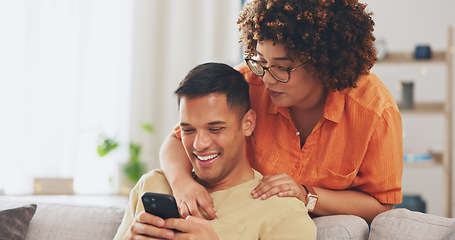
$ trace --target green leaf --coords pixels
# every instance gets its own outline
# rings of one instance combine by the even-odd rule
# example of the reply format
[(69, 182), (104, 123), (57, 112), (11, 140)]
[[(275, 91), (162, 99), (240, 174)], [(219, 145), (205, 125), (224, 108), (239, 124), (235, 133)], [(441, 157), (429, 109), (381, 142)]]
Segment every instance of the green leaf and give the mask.
[(125, 174), (129, 180), (135, 183), (140, 179), (142, 175), (146, 173), (146, 170), (145, 165), (139, 162), (130, 162), (125, 166), (124, 171)]
[(119, 144), (118, 143), (115, 139), (107, 137), (101, 136), (101, 142), (97, 147), (97, 151), (98, 155), (102, 157), (106, 155), (113, 150), (117, 148)]
[(148, 132), (151, 133), (155, 132), (154, 131), (154, 126), (150, 123), (142, 123), (141, 125), (142, 129), (143, 129)]
[(139, 155), (141, 150), (141, 146), (139, 144), (131, 143), (129, 145), (130, 161), (139, 161)]
[[(124, 173), (129, 180), (133, 182), (137, 182), (143, 174), (147, 172), (145, 165), (141, 163), (139, 158), (141, 150), (141, 145), (136, 143), (131, 142), (129, 145), (129, 160), (124, 169), (123, 170)], [(100, 135), (100, 142), (97, 147), (98, 154), (102, 157), (106, 155), (110, 152), (118, 147), (119, 143), (115, 139), (104, 136), (105, 135)], [(155, 129), (152, 123), (142, 123), (141, 126), (142, 129), (150, 133), (154, 133)], [(113, 179), (109, 179), (110, 183)]]

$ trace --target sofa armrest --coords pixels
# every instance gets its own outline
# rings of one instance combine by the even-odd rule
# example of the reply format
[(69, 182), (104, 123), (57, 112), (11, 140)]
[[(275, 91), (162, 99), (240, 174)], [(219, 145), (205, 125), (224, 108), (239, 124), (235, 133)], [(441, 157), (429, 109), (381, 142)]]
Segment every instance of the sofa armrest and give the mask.
[(442, 217), (409, 210), (407, 209), (399, 208), (397, 209), (393, 209), (382, 213), (375, 217), (371, 225), (370, 235), (369, 240), (397, 239), (440, 239), (448, 232), (451, 226), (455, 223), (455, 219)]
[(33, 203), (37, 204), (37, 208), (35, 213), (30, 222), (25, 240), (44, 239), (61, 239), (84, 240), (88, 239), (105, 240), (112, 240), (122, 220), (124, 212), (124, 208), (118, 207), (78, 205), (72, 204), (61, 204), (30, 201), (22, 201), (15, 198), (10, 199), (0, 197), (0, 209), (6, 209)]
[(351, 215), (334, 215), (332, 216), (328, 216), (318, 217), (313, 219), (316, 225), (317, 229), (317, 239), (320, 240), (331, 239), (348, 240), (364, 240), (368, 238), (369, 228), (367, 222), (363, 219), (359, 217)]

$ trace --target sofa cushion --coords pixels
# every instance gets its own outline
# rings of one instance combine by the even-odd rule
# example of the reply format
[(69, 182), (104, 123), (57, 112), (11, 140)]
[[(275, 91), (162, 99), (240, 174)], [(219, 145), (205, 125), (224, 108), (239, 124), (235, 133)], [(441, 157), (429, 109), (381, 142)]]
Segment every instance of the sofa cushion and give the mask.
[(34, 203), (29, 205), (0, 211), (0, 239), (4, 239), (19, 240), (25, 239), (29, 223), (35, 212), (37, 207)]
[(367, 222), (363, 219), (359, 217), (351, 215), (335, 215), (333, 216), (328, 216), (318, 217), (313, 219), (316, 225), (317, 229), (317, 239), (321, 240), (321, 239), (354, 240), (364, 240), (368, 238), (369, 228)]
[(449, 230), (455, 222), (455, 219), (442, 217), (409, 210), (401, 208), (393, 209), (380, 214), (373, 219), (371, 226), (370, 235), (369, 239), (373, 240), (394, 239), (441, 239)]
[[(30, 222), (29, 228), (26, 236), (26, 240), (39, 239), (54, 240), (52, 239), (64, 240), (68, 239), (75, 240), (97, 239), (98, 240), (112, 240), (122, 220), (124, 209), (119, 207), (94, 206), (80, 205), (74, 205), (47, 203), (35, 202), (38, 206), (35, 214)], [(25, 203), (15, 200), (9, 200), (0, 198), (0, 209)]]
[(453, 224), (448, 231), (441, 239), (442, 240), (451, 240), (455, 239), (455, 224)]

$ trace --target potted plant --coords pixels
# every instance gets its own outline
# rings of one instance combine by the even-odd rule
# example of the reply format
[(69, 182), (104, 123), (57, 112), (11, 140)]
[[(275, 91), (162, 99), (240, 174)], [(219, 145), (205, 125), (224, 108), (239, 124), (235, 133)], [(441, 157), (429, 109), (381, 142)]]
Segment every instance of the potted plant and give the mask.
[[(130, 182), (130, 183), (135, 184), (140, 178), (143, 174), (147, 172), (147, 169), (144, 163), (141, 162), (140, 158), (140, 154), (142, 147), (140, 144), (131, 142), (129, 144), (129, 157), (127, 162), (123, 166), (122, 172)], [(104, 157), (119, 147), (120, 143), (114, 138), (101, 134), (100, 136), (100, 140), (97, 146), (97, 152), (100, 157)], [(153, 133), (154, 129), (153, 125), (149, 123), (144, 123), (140, 125), (142, 129), (149, 133)], [(121, 192), (125, 192), (122, 189)]]

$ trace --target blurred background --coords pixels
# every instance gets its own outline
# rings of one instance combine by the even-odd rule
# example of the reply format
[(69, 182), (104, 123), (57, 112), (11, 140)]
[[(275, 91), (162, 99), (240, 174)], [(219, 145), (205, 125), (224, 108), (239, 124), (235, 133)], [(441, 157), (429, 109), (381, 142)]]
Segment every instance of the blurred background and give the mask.
[[(38, 194), (48, 187), (54, 187), (62, 193), (97, 195), (122, 194), (124, 164), (131, 160), (130, 142), (140, 146), (139, 158), (147, 171), (159, 167), (158, 153), (162, 141), (178, 122), (177, 104), (173, 92), (188, 71), (196, 65), (208, 61), (219, 61), (235, 66), (243, 61), (236, 22), (243, 1), (218, 0), (0, 0), (0, 194), (12, 195)], [(402, 82), (413, 82), (414, 102), (445, 104), (440, 112), (403, 112), (405, 152), (412, 154), (430, 154), (429, 162), (405, 165), (403, 188), (404, 194), (420, 196), (426, 203), (426, 212), (446, 217), (452, 213), (452, 132), (453, 114), (451, 110), (453, 86), (446, 83), (454, 81), (449, 70), (454, 64), (443, 57), (441, 61), (379, 63), (372, 69), (384, 82), (398, 102), (403, 102)], [(450, 26), (455, 26), (455, 2), (447, 0), (365, 0), (376, 24), (375, 35), (383, 53), (409, 53), (413, 53), (418, 45), (430, 46), (432, 51), (445, 54), (453, 50), (449, 49)], [(102, 158), (97, 151), (97, 146), (113, 139), (119, 146)], [(441, 155), (442, 160), (433, 159)]]

